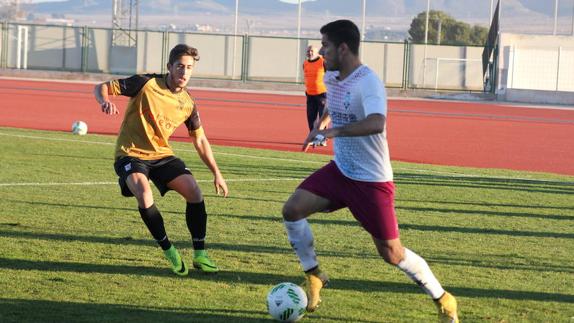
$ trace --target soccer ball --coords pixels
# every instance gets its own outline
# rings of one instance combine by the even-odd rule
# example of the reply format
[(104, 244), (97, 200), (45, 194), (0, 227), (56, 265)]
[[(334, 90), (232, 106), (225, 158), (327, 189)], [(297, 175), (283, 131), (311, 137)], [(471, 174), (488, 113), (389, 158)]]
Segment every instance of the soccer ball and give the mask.
[(82, 121), (75, 121), (72, 125), (72, 133), (76, 135), (86, 135), (88, 131), (88, 127), (86, 123)]
[(267, 306), (269, 314), (276, 320), (284, 322), (294, 322), (299, 320), (304, 316), (308, 302), (307, 297), (303, 289), (298, 285), (288, 282), (284, 282), (274, 286), (269, 292), (267, 296)]

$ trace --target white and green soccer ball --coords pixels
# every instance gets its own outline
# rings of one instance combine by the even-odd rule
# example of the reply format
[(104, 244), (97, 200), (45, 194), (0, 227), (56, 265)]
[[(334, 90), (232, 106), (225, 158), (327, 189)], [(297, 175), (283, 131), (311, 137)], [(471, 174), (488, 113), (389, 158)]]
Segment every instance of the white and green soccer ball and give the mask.
[(304, 315), (306, 311), (306, 307), (308, 302), (306, 294), (301, 287), (293, 283), (288, 282), (284, 282), (274, 286), (269, 292), (267, 296), (267, 305), (269, 314), (276, 320), (284, 322), (294, 322), (300, 320)]
[(76, 135), (86, 135), (88, 131), (88, 127), (86, 123), (82, 121), (74, 121), (72, 125), (72, 133)]

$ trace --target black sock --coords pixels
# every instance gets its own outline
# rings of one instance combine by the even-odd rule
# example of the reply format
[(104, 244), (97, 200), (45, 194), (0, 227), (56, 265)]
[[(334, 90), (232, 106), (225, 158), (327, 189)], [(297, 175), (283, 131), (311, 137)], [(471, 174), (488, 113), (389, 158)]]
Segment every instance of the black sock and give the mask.
[(204, 201), (202, 201), (198, 203), (187, 203), (186, 210), (186, 222), (189, 230), (191, 234), (193, 246), (194, 250), (205, 250), (206, 223), (207, 225), (207, 215)]
[(162, 249), (162, 250), (166, 250), (170, 248), (171, 244), (167, 236), (164, 225), (163, 219), (158, 209), (155, 204), (146, 209), (138, 208), (142, 219), (146, 225), (148, 229), (156, 241)]

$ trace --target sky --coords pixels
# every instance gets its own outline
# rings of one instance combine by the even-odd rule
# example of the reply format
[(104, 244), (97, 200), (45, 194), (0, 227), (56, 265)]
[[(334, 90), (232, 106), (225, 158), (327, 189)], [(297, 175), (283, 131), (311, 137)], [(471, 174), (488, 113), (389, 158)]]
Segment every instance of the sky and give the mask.
[[(64, 0), (31, 0), (31, 2), (35, 3), (55, 1), (66, 1)], [(290, 3), (298, 3), (298, 0), (281, 0), (279, 1)], [(302, 0), (302, 2), (311, 1), (315, 1), (313, 0)]]

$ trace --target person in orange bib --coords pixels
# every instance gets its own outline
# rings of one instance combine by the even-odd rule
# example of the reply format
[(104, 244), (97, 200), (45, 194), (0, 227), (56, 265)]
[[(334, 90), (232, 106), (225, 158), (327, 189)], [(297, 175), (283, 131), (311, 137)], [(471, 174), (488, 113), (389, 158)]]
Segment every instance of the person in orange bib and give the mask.
[[(319, 55), (319, 49), (311, 44), (307, 49), (307, 60), (305, 60), (303, 64), (306, 92), (307, 118), (309, 130), (313, 130), (316, 120), (322, 118), (326, 103), (326, 87), (323, 81), (325, 70), (323, 57)], [(327, 146), (327, 142), (325, 139), (317, 143), (322, 146)]]

